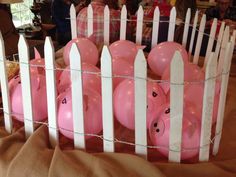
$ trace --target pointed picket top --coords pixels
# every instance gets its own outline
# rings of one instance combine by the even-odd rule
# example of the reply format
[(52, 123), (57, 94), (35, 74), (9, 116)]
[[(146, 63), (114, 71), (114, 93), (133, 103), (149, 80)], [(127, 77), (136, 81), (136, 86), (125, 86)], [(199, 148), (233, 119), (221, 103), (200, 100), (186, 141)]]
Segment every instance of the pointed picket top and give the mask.
[(55, 67), (55, 56), (54, 47), (52, 41), (50, 37), (46, 37), (45, 42), (44, 49), (46, 77), (46, 82), (47, 98), (48, 114), (49, 134), (49, 140), (52, 146), (53, 147), (55, 147), (58, 143), (59, 145), (58, 127), (57, 122), (57, 98), (56, 100), (57, 94), (56, 86)]
[(136, 143), (135, 149), (135, 153), (140, 156), (146, 159), (147, 159), (147, 133), (146, 129), (147, 125), (146, 119), (147, 107), (147, 80), (146, 82), (147, 74), (147, 63), (143, 52), (142, 49), (139, 49), (134, 63), (134, 78), (135, 78), (134, 82), (135, 102), (134, 100), (135, 106), (135, 145)]
[(32, 102), (31, 83), (30, 76), (29, 57), (29, 48), (27, 43), (23, 35), (20, 35), (19, 41), (18, 44), (19, 57), (20, 67), (20, 71), (22, 89), (23, 107), (24, 117), (25, 133), (27, 139), (34, 131), (33, 115), (32, 106)]
[(172, 7), (170, 14), (169, 26), (168, 33), (168, 41), (172, 41), (174, 40), (174, 36), (176, 21), (176, 8), (174, 7)]
[(196, 30), (198, 21), (198, 17), (199, 11), (197, 10), (195, 14), (193, 25), (191, 37), (189, 49), (189, 58), (191, 58), (192, 53), (193, 49), (193, 45), (195, 37)]
[(221, 25), (217, 39), (217, 42), (215, 52), (215, 57), (218, 61), (219, 55), (219, 54), (221, 46), (223, 35), (225, 27), (225, 23), (224, 20), (221, 24)]
[(104, 43), (105, 45), (109, 45), (110, 28), (110, 12), (108, 6), (106, 5), (104, 9)]
[(223, 65), (222, 72), (224, 73), (226, 73), (221, 76), (221, 87), (219, 103), (217, 117), (215, 134), (215, 138), (213, 148), (213, 155), (215, 155), (217, 154), (219, 150), (219, 146), (221, 138), (222, 130), (223, 126), (223, 122), (225, 109), (226, 98), (228, 85), (229, 74), (230, 66), (231, 66), (232, 54), (233, 54), (232, 49), (234, 47), (231, 42), (228, 42), (226, 46), (225, 53), (225, 59)]
[[(205, 69), (206, 68), (206, 64), (208, 63), (209, 56), (212, 51), (214, 42), (215, 41), (215, 37), (217, 26), (217, 20), (218, 19), (214, 18), (211, 28), (210, 35), (207, 47), (206, 55), (203, 68)], [(216, 61), (217, 59), (217, 57), (213, 57), (215, 58)]]
[(5, 48), (3, 38), (1, 32), (0, 30), (0, 84), (1, 82), (0, 87), (2, 93), (2, 97), (4, 116), (4, 122), (5, 128), (8, 133), (11, 133), (12, 131), (12, 118), (10, 112), (11, 114), (11, 107), (9, 94), (8, 83), (8, 78), (6, 68), (6, 63)]
[(90, 3), (87, 9), (87, 37), (91, 36), (93, 33), (93, 9), (91, 5)]
[(213, 113), (213, 108), (214, 102), (215, 92), (212, 92), (212, 90), (215, 90), (215, 85), (216, 77), (215, 79), (217, 66), (217, 61), (214, 57), (215, 55), (212, 51), (209, 56), (208, 62), (206, 67), (205, 82), (204, 86), (203, 105), (202, 114), (201, 129), (200, 144), (199, 161), (208, 161), (210, 153), (209, 154), (210, 149), (211, 135), (212, 119)]
[(191, 10), (192, 9), (188, 8), (185, 19), (184, 31), (183, 35), (182, 44), (185, 49), (186, 47), (188, 34), (190, 22), (191, 16)]
[(102, 90), (102, 105), (103, 125), (103, 138), (104, 138), (103, 142), (103, 146), (104, 152), (113, 152), (115, 151), (114, 140), (114, 133), (113, 104), (113, 91), (112, 72), (112, 59), (111, 55), (107, 46), (104, 46), (102, 51), (101, 62), (101, 70)]
[(181, 158), (181, 151), (182, 131), (183, 111), (183, 92), (184, 84), (183, 86), (184, 80), (184, 65), (182, 57), (179, 51), (176, 51), (173, 58), (171, 62), (171, 67), (170, 76), (171, 74), (170, 81), (171, 85), (170, 86), (170, 128), (169, 149), (169, 161), (172, 162), (180, 162)]
[(79, 148), (84, 149), (86, 148), (85, 143), (85, 137), (84, 114), (83, 109), (84, 111), (83, 98), (83, 85), (82, 72), (81, 59), (79, 51), (77, 45), (73, 42), (70, 52), (70, 73), (71, 77), (72, 99), (72, 108), (73, 124), (74, 140), (74, 144), (75, 148)]
[(139, 6), (139, 8), (137, 14), (137, 20), (136, 35), (136, 44), (141, 45), (142, 41), (142, 37), (143, 25), (143, 18), (144, 12), (142, 6)]
[(152, 37), (152, 48), (157, 45), (158, 41), (159, 26), (160, 18), (160, 11), (158, 6), (156, 6), (154, 12), (153, 24)]
[(35, 46), (34, 49), (34, 55), (35, 57), (33, 58), (37, 59), (41, 58), (41, 56), (39, 52)]
[(125, 5), (123, 5), (121, 12), (120, 28), (120, 40), (125, 40), (126, 38), (126, 34), (127, 20), (127, 10)]
[(72, 39), (77, 38), (77, 25), (76, 14), (76, 10), (74, 4), (72, 3), (70, 7), (70, 19), (71, 31), (71, 35)]
[(218, 63), (217, 74), (221, 74), (222, 73), (223, 65), (225, 58), (224, 59), (225, 55), (225, 47), (229, 41), (229, 34), (230, 36), (229, 31), (229, 26), (226, 26), (225, 30), (224, 31), (222, 41), (220, 53), (219, 59)]
[(197, 41), (194, 54), (193, 62), (194, 64), (198, 64), (199, 57), (200, 53), (200, 48), (201, 50), (203, 36), (205, 28), (206, 21), (206, 17), (205, 13), (202, 17), (200, 24), (200, 27), (199, 28)]

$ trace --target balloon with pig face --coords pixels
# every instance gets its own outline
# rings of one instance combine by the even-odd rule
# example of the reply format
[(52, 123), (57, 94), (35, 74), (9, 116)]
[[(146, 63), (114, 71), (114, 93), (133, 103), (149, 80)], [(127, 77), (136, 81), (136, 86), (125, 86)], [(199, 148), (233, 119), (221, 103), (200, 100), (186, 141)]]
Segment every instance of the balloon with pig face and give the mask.
[[(169, 149), (169, 144), (170, 122), (170, 108), (169, 104), (165, 104), (159, 109), (159, 113), (157, 117), (153, 119), (152, 120), (150, 124), (149, 131), (150, 138), (152, 142), (155, 146), (158, 146), (157, 150), (162, 154), (167, 157), (168, 157)], [(191, 158), (197, 155), (199, 151), (200, 139), (200, 124), (198, 120), (192, 115), (189, 112), (184, 110), (183, 115), (182, 139), (181, 148), (181, 159), (183, 160)]]
[[(32, 99), (33, 113), (33, 117), (35, 121), (39, 121), (43, 120), (47, 118), (47, 106), (46, 87), (46, 81), (45, 76), (32, 74), (31, 77), (31, 85)], [(21, 80), (19, 75), (18, 75), (14, 77), (14, 78), (10, 80), (9, 85), (10, 96), (12, 112), (14, 117), (18, 120), (23, 122), (24, 121), (23, 108), (22, 91)]]
[[(129, 129), (134, 130), (135, 126), (134, 119), (134, 81), (132, 80), (127, 79), (123, 81), (122, 81), (117, 87), (114, 92), (114, 110), (115, 116), (120, 123), (124, 126)], [(147, 82), (147, 129), (149, 124), (149, 123), (152, 118), (157, 116), (157, 108), (161, 106), (162, 104), (166, 103), (166, 97), (163, 91), (159, 85), (157, 83)]]

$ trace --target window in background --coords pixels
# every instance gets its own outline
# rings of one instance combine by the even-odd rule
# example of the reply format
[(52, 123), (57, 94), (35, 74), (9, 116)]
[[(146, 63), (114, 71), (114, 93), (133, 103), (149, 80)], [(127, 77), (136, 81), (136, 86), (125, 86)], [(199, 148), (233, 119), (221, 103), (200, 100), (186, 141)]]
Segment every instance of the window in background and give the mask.
[(33, 0), (24, 0), (24, 2), (20, 3), (12, 4), (11, 7), (11, 11), (14, 25), (16, 26), (14, 27), (18, 27), (20, 26), (28, 23), (32, 23), (33, 14), (32, 13), (30, 10), (30, 8), (32, 5), (33, 4)]

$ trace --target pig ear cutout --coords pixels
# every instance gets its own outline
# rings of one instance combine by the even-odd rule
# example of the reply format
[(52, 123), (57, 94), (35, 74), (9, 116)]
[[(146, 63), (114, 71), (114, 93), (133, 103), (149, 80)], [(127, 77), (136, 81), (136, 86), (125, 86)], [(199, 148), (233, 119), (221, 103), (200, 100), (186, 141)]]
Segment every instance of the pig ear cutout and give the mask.
[(137, 50), (142, 49), (142, 50), (146, 48), (146, 46), (144, 45), (138, 45), (136, 46)]
[(34, 47), (34, 51), (35, 59), (41, 58), (41, 56), (38, 50)]

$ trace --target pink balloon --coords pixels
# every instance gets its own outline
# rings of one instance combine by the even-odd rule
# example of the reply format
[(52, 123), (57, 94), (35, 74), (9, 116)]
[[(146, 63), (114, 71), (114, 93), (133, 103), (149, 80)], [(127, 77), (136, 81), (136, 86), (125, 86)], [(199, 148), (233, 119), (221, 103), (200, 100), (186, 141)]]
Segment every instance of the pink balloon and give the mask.
[[(204, 88), (204, 84), (193, 84), (191, 85), (186, 85), (185, 88), (184, 96), (184, 100), (195, 105), (196, 109), (197, 110), (201, 112), (197, 114), (202, 115), (203, 101)], [(219, 101), (219, 95), (215, 93), (213, 108), (213, 116), (212, 123), (215, 123), (217, 118), (218, 107)], [(200, 116), (201, 119), (202, 116)]]
[[(86, 63), (82, 63), (82, 70), (85, 72), (82, 74), (83, 78), (83, 88), (91, 88), (101, 93), (101, 81), (100, 76), (94, 73), (100, 73), (100, 69), (95, 66), (91, 64)], [(62, 73), (59, 79), (58, 90), (59, 94), (60, 93), (66, 90), (66, 89), (71, 87), (71, 81), (70, 70), (69, 72), (70, 67), (68, 65)], [(87, 72), (92, 72), (90, 73), (85, 73)]]
[[(195, 64), (187, 63), (188, 62), (184, 63), (184, 81), (191, 82), (203, 82), (205, 78), (204, 73), (201, 69), (200, 67)], [(165, 91), (166, 94), (170, 88), (170, 83), (169, 85), (170, 77), (170, 66), (171, 65), (167, 66), (162, 76), (162, 80), (165, 81), (161, 85), (164, 91)], [(189, 83), (192, 84), (196, 84), (194, 83)]]
[(134, 75), (134, 69), (133, 65), (132, 65), (126, 60), (122, 58), (115, 58), (111, 61), (113, 61), (113, 75), (124, 76), (122, 77), (114, 77), (113, 80), (113, 89), (115, 89), (124, 79), (125, 81), (125, 76), (133, 77)]
[[(45, 76), (32, 74), (31, 77), (31, 87), (32, 95), (33, 113), (33, 117), (35, 121), (39, 121), (43, 120), (47, 118), (47, 106), (46, 83)], [(21, 82), (19, 75), (18, 75), (14, 77), (14, 78), (10, 80), (9, 84), (10, 96), (12, 112), (15, 118), (23, 123), (24, 119), (23, 110), (22, 95)]]
[(110, 53), (111, 51), (112, 58), (122, 58), (126, 60), (132, 64), (133, 66), (134, 62), (134, 61), (138, 51), (138, 49), (142, 49), (146, 47), (144, 46), (140, 46), (130, 41), (126, 40), (120, 40), (111, 44), (109, 47)]
[(153, 72), (159, 76), (163, 76), (162, 75), (166, 67), (169, 66), (173, 57), (175, 52), (178, 51), (181, 53), (184, 62), (188, 62), (188, 54), (184, 47), (181, 45), (177, 43), (173, 42), (163, 42), (159, 44), (152, 49), (148, 56), (148, 63)]
[[(83, 93), (84, 116), (84, 120), (85, 134), (98, 134), (102, 129), (102, 104), (101, 97), (99, 93), (91, 89), (85, 89)], [(70, 89), (65, 92), (62, 93), (58, 98), (58, 124), (60, 132), (65, 136), (71, 139), (74, 139), (73, 132), (73, 124), (72, 107), (72, 103), (71, 90)], [(84, 137), (87, 139), (93, 137), (88, 135)]]
[(93, 42), (86, 38), (76, 38), (74, 39), (73, 39), (69, 42), (66, 45), (64, 49), (63, 55), (64, 61), (66, 65), (69, 65), (69, 55), (71, 47), (73, 43), (77, 43), (76, 44), (79, 50), (81, 57), (81, 61), (84, 62), (89, 63), (93, 65), (96, 65), (99, 59), (99, 55), (98, 50), (96, 46)]
[[(134, 124), (134, 82), (135, 81), (126, 79), (119, 84), (115, 90), (114, 95), (114, 109), (115, 115), (118, 121), (124, 126), (129, 129), (134, 130), (135, 125)], [(160, 86), (156, 83), (151, 82), (147, 82), (147, 129), (151, 119), (157, 115), (157, 108), (166, 102), (166, 98), (164, 93)]]
[[(31, 67), (30, 65), (30, 72), (33, 74), (40, 74), (45, 76), (46, 75), (45, 68), (45, 60), (42, 58), (37, 58), (30, 61), (30, 63)], [(58, 79), (60, 77), (61, 73), (60, 69), (59, 71), (58, 69), (56, 72), (56, 79)], [(57, 69), (61, 67), (59, 65), (55, 63), (55, 68)]]
[[(157, 149), (160, 153), (167, 157), (168, 157), (169, 149), (169, 143), (170, 121), (170, 107), (168, 103), (160, 107), (158, 116), (156, 118), (152, 119), (149, 130), (150, 139), (154, 145), (159, 147), (161, 147)], [(183, 160), (188, 159), (194, 157), (198, 154), (199, 150), (200, 142), (200, 124), (198, 120), (186, 110), (184, 110), (183, 115), (183, 128), (182, 133), (181, 154), (181, 159)]]

